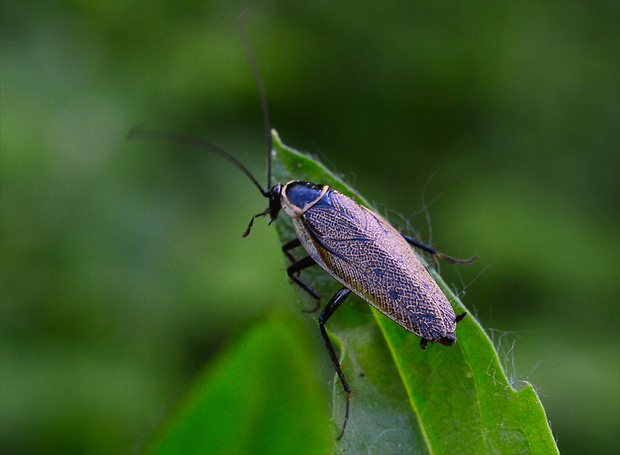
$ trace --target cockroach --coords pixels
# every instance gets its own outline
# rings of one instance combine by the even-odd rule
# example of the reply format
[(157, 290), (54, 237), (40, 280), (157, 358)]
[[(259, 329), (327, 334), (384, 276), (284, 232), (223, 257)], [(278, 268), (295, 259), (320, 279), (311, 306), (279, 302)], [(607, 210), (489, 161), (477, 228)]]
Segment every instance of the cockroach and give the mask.
[[(290, 216), (297, 237), (282, 246), (282, 250), (291, 263), (287, 269), (288, 278), (316, 300), (318, 310), (321, 298), (318, 293), (297, 275), (300, 271), (317, 264), (342, 285), (341, 289), (333, 296), (320, 314), (318, 321), (320, 332), (340, 382), (347, 397), (344, 422), (337, 440), (344, 435), (348, 419), (352, 390), (343, 374), (339, 360), (325, 327), (329, 319), (350, 294), (354, 293), (391, 319), (420, 338), (420, 347), (425, 350), (428, 342), (450, 346), (457, 342), (455, 331), (458, 324), (467, 314), (456, 315), (450, 303), (411, 246), (426, 252), (434, 257), (458, 264), (469, 264), (478, 257), (465, 260), (457, 259), (439, 252), (434, 248), (400, 232), (381, 216), (342, 193), (326, 185), (296, 180), (271, 185), (271, 158), (272, 144), (270, 120), (263, 82), (244, 31), (242, 14), (238, 22), (245, 52), (250, 62), (259, 93), (263, 112), (268, 155), (267, 187), (263, 187), (249, 170), (228, 152), (203, 140), (174, 133), (138, 128), (133, 128), (126, 139), (154, 139), (200, 147), (221, 156), (242, 171), (268, 200), (268, 208), (252, 217), (243, 237), (248, 236), (256, 218), (269, 215), (270, 223), (276, 220), (281, 210)], [(289, 251), (301, 245), (308, 255), (298, 260)]]

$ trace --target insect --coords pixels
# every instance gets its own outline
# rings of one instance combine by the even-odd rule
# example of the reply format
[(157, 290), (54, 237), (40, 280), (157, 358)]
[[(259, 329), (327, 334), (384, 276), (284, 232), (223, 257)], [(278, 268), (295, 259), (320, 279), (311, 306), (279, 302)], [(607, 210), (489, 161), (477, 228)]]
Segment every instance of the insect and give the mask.
[[(256, 218), (270, 216), (270, 223), (276, 220), (282, 209), (291, 219), (297, 237), (282, 245), (282, 250), (291, 263), (287, 269), (288, 277), (315, 300), (319, 309), (321, 297), (313, 288), (299, 277), (299, 272), (317, 264), (343, 286), (330, 300), (318, 317), (320, 332), (342, 387), (347, 397), (344, 422), (338, 440), (344, 435), (349, 415), (351, 389), (342, 371), (339, 360), (325, 327), (330, 318), (351, 293), (356, 294), (385, 315), (420, 338), (420, 347), (425, 350), (429, 341), (451, 347), (457, 340), (456, 327), (467, 313), (456, 315), (450, 303), (411, 246), (422, 250), (435, 257), (459, 264), (468, 264), (477, 259), (460, 260), (444, 254), (400, 232), (381, 216), (342, 193), (326, 185), (295, 180), (271, 185), (271, 155), (272, 145), (270, 121), (264, 87), (244, 31), (242, 14), (239, 23), (245, 50), (252, 67), (262, 104), (267, 144), (268, 166), (266, 187), (262, 186), (250, 171), (233, 156), (219, 147), (199, 139), (174, 133), (136, 128), (129, 133), (128, 139), (154, 139), (200, 147), (221, 156), (242, 171), (268, 200), (268, 208), (252, 217), (243, 237), (248, 236)], [(301, 246), (308, 254), (297, 260), (290, 251)]]

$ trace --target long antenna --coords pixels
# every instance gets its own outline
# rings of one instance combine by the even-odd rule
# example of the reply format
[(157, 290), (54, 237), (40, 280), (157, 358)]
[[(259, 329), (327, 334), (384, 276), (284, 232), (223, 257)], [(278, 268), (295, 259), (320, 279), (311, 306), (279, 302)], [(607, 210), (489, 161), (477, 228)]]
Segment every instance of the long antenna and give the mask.
[(184, 144), (204, 149), (212, 152), (226, 159), (238, 168), (249, 177), (251, 181), (255, 184), (263, 196), (269, 197), (269, 187), (265, 190), (247, 168), (231, 155), (222, 149), (208, 142), (198, 138), (170, 132), (139, 128), (133, 128), (128, 134), (126, 140), (141, 139), (150, 139), (168, 142)]
[(267, 184), (267, 192), (271, 187), (271, 162), (272, 142), (270, 118), (264, 85), (260, 73), (258, 66), (255, 59), (248, 39), (245, 30), (244, 21), (250, 10), (246, 9), (240, 16), (238, 20), (238, 25), (245, 53), (249, 61), (259, 93), (263, 114), (266, 141), (267, 145), (268, 159)]

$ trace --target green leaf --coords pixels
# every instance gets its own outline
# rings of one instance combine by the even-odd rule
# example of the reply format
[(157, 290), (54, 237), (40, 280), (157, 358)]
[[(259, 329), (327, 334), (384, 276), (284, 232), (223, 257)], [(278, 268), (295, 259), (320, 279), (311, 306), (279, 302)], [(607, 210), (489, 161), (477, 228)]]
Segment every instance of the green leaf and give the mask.
[[(475, 453), (542, 453), (549, 454), (558, 452), (542, 406), (532, 386), (528, 384), (517, 391), (510, 385), (489, 337), (471, 313), (458, 325), (458, 343), (453, 346), (430, 345), (426, 351), (419, 348), (419, 338), (393, 322), (360, 299), (353, 295), (329, 320), (327, 328), (334, 343), (340, 350), (342, 368), (353, 390), (350, 419), (343, 440), (334, 444), (334, 450), (349, 453)], [(365, 200), (315, 160), (283, 145), (274, 130), (274, 180), (284, 183), (294, 179), (327, 184), (369, 206)], [(302, 279), (322, 295), (323, 305), (341, 286), (319, 267), (312, 267), (303, 271)], [(333, 436), (337, 436), (344, 419), (345, 398), (340, 384), (334, 379), (332, 386)], [(276, 225), (282, 242), (291, 240), (295, 235), (287, 216), (281, 216)], [(431, 273), (459, 313), (467, 310), (436, 272)], [(310, 307), (315, 303), (300, 291), (300, 296)]]
[(180, 405), (151, 441), (146, 453), (159, 455), (170, 454), (307, 454), (328, 453), (333, 443), (329, 429), (324, 388), (318, 381), (316, 373), (307, 367), (308, 359), (315, 359), (312, 348), (301, 334), (306, 329), (299, 321), (278, 313), (260, 318), (240, 333), (198, 377)]

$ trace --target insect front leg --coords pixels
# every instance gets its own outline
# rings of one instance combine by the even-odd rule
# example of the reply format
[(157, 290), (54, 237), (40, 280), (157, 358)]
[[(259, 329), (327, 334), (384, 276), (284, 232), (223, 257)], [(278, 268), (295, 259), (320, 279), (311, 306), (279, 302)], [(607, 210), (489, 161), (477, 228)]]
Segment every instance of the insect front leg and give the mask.
[(293, 263), (297, 262), (296, 258), (291, 254), (289, 250), (301, 246), (301, 241), (297, 238), (294, 239), (281, 246), (282, 250), (289, 260)]
[(316, 305), (314, 309), (308, 310), (302, 310), (305, 312), (314, 312), (318, 310), (320, 305), (320, 296), (306, 283), (302, 280), (295, 274), (306, 268), (316, 264), (315, 260), (311, 256), (307, 256), (290, 265), (287, 269), (287, 273), (290, 279), (309, 294), (316, 300)]
[(337, 310), (344, 300), (348, 297), (351, 292), (348, 288), (342, 288), (331, 299), (321, 314), (318, 321), (320, 328), (321, 334), (323, 338), (329, 354), (344, 391), (347, 395), (347, 399), (344, 423), (340, 434), (337, 439), (341, 439), (344, 433), (348, 421), (350, 401), (351, 389), (348, 384), (342, 371), (338, 358), (331, 342), (325, 328), (325, 324), (333, 313)]
[(301, 288), (313, 297), (316, 301), (316, 306), (310, 310), (302, 310), (309, 313), (317, 311), (320, 306), (320, 296), (312, 288), (295, 274), (306, 268), (316, 264), (316, 262), (309, 255), (299, 260), (298, 260), (291, 254), (289, 250), (301, 246), (301, 243), (298, 237), (282, 245), (282, 250), (287, 257), (292, 263), (287, 269), (287, 273), (290, 279)]
[(458, 259), (444, 254), (439, 252), (434, 248), (419, 241), (405, 234), (401, 233), (402, 237), (410, 244), (415, 247), (427, 252), (435, 257), (443, 259), (455, 264), (464, 265), (470, 264), (476, 260), (479, 256), (475, 256), (469, 259)]

